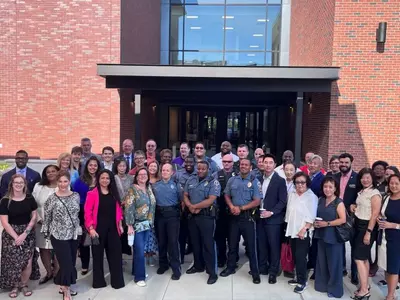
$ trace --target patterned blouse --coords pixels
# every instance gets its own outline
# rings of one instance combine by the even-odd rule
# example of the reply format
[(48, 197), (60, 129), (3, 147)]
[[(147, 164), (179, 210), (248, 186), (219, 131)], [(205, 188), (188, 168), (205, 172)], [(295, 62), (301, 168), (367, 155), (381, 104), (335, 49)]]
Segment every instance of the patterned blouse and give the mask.
[(151, 186), (149, 184), (145, 193), (134, 185), (128, 190), (128, 192), (124, 199), (125, 203), (125, 220), (127, 225), (133, 225), (135, 231), (139, 232), (151, 229), (154, 223), (154, 217), (156, 202)]
[(74, 192), (69, 196), (63, 196), (58, 198), (55, 193), (50, 195), (44, 206), (44, 219), (42, 228), (41, 232), (47, 235), (52, 235), (55, 239), (62, 240), (70, 240), (74, 238), (75, 230), (79, 224), (79, 217), (78, 217), (80, 209), (80, 198), (78, 193)]
[(120, 198), (119, 199), (123, 200), (127, 193), (129, 188), (132, 186), (133, 182), (133, 178), (132, 176), (127, 174), (122, 179), (119, 175), (115, 175), (115, 180), (119, 195)]

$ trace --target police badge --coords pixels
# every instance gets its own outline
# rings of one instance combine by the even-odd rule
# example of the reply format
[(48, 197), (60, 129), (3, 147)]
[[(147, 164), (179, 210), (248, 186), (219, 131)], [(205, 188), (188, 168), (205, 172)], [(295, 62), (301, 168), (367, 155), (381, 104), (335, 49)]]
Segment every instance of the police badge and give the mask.
[(248, 188), (251, 188), (252, 184), (250, 181), (247, 185)]

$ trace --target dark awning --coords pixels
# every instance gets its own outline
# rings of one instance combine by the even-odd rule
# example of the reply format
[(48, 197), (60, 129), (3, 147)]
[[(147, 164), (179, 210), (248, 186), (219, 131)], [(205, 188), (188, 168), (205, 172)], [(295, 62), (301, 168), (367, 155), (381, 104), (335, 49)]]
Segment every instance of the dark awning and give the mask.
[(208, 66), (174, 66), (152, 65), (106, 64), (97, 64), (97, 74), (105, 78), (107, 88), (130, 88), (142, 90), (209, 91), (245, 91), (262, 92), (266, 91), (285, 92), (331, 92), (331, 83), (339, 78), (339, 67), (248, 67)]

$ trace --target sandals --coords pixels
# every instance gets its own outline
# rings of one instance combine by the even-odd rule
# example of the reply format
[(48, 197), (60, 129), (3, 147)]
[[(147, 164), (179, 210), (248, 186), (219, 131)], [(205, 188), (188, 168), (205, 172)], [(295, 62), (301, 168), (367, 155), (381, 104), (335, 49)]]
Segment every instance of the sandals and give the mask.
[(10, 298), (17, 298), (19, 295), (19, 288), (15, 287), (17, 288), (13, 288), (9, 294), (8, 294)]
[(22, 292), (25, 297), (28, 297), (32, 295), (32, 293), (33, 295), (32, 290), (29, 289), (27, 285), (23, 286), (20, 287)]
[[(70, 289), (69, 292), (71, 296), (75, 296), (79, 293), (76, 291), (74, 291)], [(60, 287), (59, 292), (59, 294), (63, 295), (64, 293), (62, 289)]]

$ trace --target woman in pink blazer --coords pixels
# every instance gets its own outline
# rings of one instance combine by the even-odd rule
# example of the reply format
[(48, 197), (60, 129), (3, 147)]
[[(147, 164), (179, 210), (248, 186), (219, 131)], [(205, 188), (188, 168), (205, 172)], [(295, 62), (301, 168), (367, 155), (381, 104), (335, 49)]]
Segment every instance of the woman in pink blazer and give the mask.
[(103, 262), (104, 258), (104, 251), (105, 249), (109, 266), (111, 278), (111, 286), (116, 289), (124, 287), (124, 282), (122, 266), (122, 250), (120, 240), (120, 236), (123, 231), (122, 225), (123, 213), (120, 204), (118, 193), (113, 174), (107, 169), (100, 171), (97, 177), (97, 183), (95, 188), (87, 193), (87, 197), (84, 208), (85, 226), (93, 240), (98, 238), (99, 242), (97, 245), (92, 244), (93, 268), (93, 288), (101, 288), (106, 287), (106, 282), (104, 278)]

